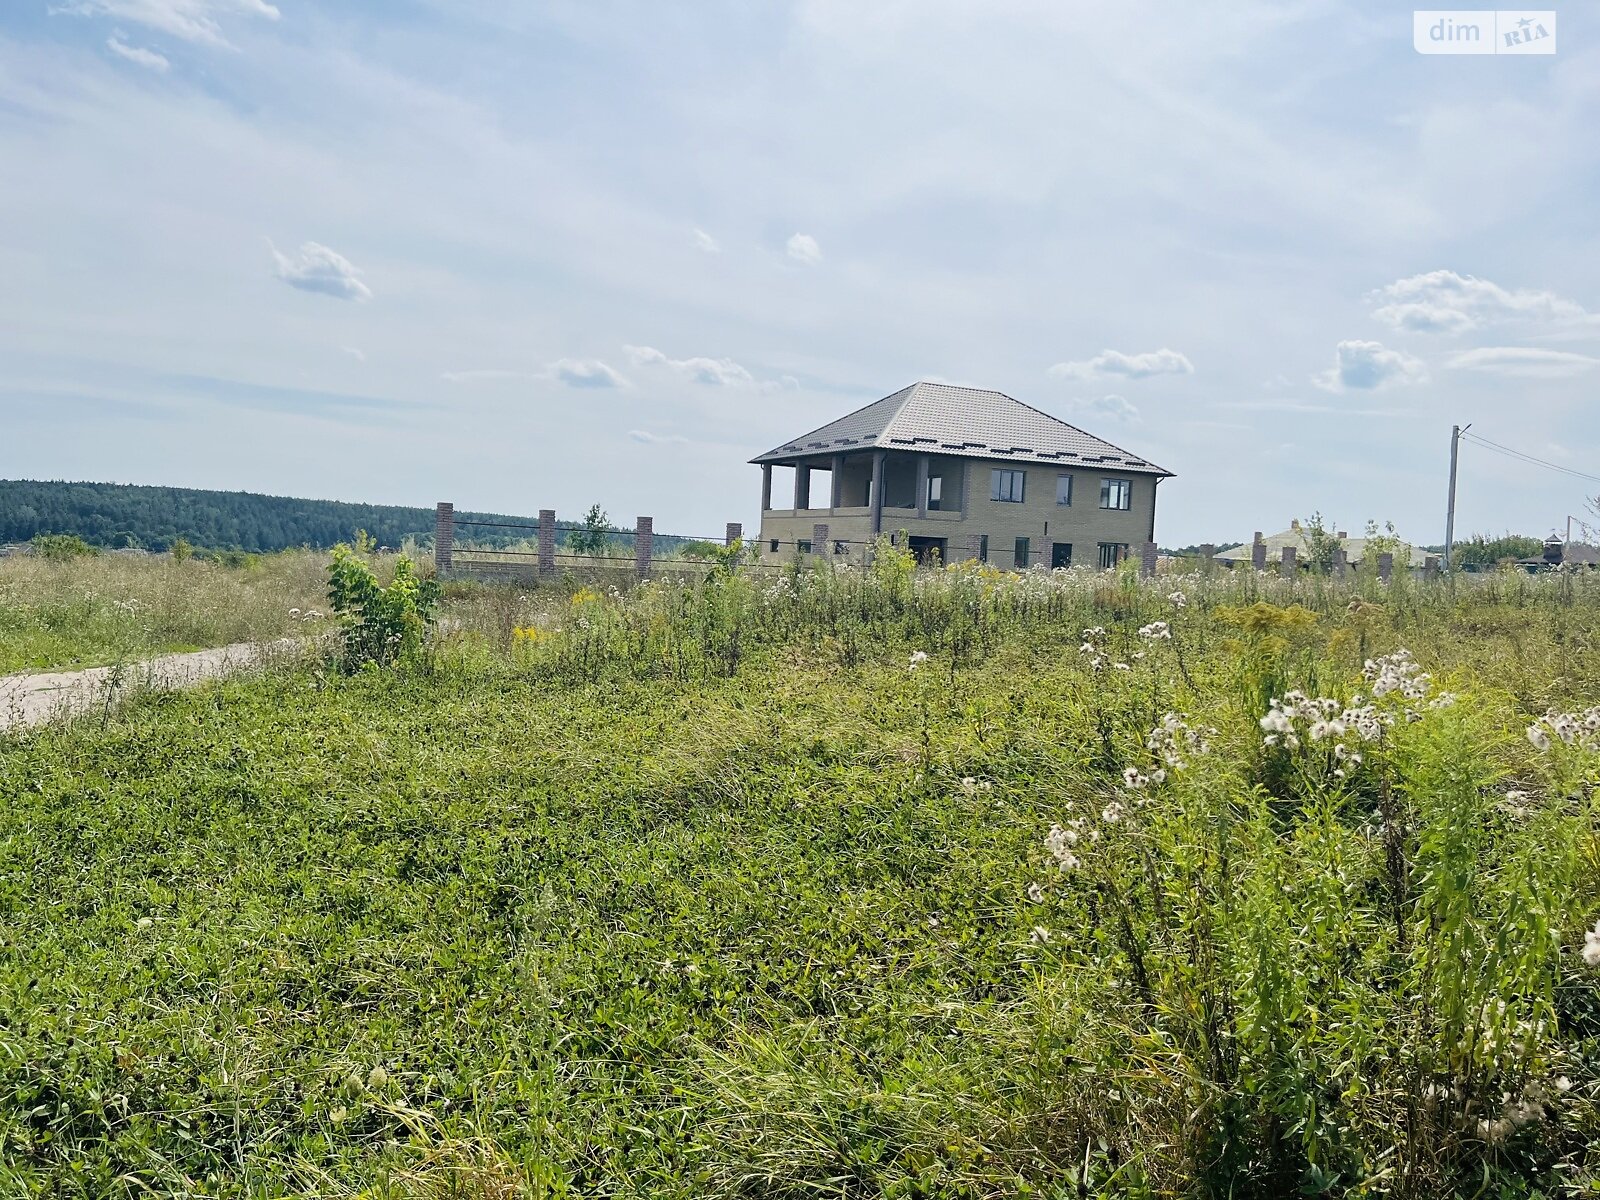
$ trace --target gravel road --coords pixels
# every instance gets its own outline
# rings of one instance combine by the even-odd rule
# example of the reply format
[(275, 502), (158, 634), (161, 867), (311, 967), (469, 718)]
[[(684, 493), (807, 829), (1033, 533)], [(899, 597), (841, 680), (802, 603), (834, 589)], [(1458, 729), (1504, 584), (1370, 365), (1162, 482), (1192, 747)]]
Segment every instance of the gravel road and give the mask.
[(261, 644), (247, 643), (186, 653), (167, 655), (118, 667), (99, 667), (75, 671), (0, 676), (0, 730), (30, 726), (100, 708), (135, 692), (175, 690), (258, 666), (274, 656), (299, 649), (305, 644), (299, 639), (289, 638)]

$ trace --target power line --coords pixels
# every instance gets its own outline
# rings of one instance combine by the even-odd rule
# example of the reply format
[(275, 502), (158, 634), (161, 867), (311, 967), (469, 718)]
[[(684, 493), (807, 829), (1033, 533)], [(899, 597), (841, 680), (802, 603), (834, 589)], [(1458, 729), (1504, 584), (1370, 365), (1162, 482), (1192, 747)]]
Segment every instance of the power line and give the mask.
[(1546, 468), (1569, 476), (1600, 484), (1600, 476), (1592, 475), (1548, 461), (1468, 432), (1464, 431), (1460, 434), (1461, 438), (1482, 448), (1534, 465)]

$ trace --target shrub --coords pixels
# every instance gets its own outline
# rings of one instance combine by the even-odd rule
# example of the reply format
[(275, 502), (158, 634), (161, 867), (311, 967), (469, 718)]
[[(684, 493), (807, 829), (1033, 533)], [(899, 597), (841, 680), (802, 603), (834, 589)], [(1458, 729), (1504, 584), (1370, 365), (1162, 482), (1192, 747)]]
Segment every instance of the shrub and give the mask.
[(329, 568), (329, 602), (341, 624), (346, 667), (418, 662), (429, 630), (433, 624), (440, 591), (437, 580), (418, 578), (412, 560), (402, 555), (396, 561), (393, 578), (387, 586), (380, 585), (367, 562), (347, 544), (335, 546)]
[(38, 534), (31, 541), (34, 553), (47, 561), (62, 562), (100, 554), (99, 549), (89, 544), (77, 535), (57, 534)]

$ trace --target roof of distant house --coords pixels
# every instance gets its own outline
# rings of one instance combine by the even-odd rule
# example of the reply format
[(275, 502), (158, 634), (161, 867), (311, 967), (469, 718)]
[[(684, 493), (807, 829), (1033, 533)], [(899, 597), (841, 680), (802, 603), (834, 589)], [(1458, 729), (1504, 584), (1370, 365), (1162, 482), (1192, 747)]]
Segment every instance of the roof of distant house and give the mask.
[(1173, 474), (1142, 458), (1000, 392), (939, 383), (918, 382), (751, 460), (756, 463), (787, 463), (807, 457), (872, 448), (1109, 469), (1167, 477)]
[[(1284, 547), (1294, 546), (1302, 562), (1310, 552), (1309, 531), (1296, 520), (1290, 528), (1263, 538), (1267, 549), (1267, 561), (1270, 568), (1280, 562)], [(1344, 536), (1339, 539), (1349, 562), (1353, 565), (1364, 560), (1368, 538)], [(1407, 543), (1402, 543), (1403, 549), (1394, 556), (1398, 566), (1424, 567), (1428, 556), (1426, 552)], [(1214, 557), (1219, 561), (1234, 563), (1250, 563), (1252, 559), (1252, 542), (1246, 542), (1234, 549), (1218, 552)]]

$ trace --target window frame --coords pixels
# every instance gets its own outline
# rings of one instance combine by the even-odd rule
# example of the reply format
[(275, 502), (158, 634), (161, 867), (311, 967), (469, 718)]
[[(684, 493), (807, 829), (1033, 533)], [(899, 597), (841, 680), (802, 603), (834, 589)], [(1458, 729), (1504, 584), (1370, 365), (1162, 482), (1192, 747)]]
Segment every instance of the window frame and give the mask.
[(1030, 565), (1031, 557), (1031, 549), (1030, 540), (1027, 536), (1016, 537), (1014, 544), (1014, 566), (1018, 569), (1025, 569)]
[(927, 511), (941, 511), (943, 474), (935, 474), (929, 476), (927, 482), (928, 491), (925, 500)]
[[(1073, 475), (1069, 473), (1057, 473), (1056, 503), (1057, 507), (1070, 507), (1073, 502)], [(1066, 497), (1062, 498), (1062, 486), (1064, 480), (1066, 485)]]
[[(1026, 471), (1022, 469), (1002, 468), (991, 468), (991, 502), (1025, 503), (1025, 489)], [(1002, 486), (1002, 476), (1007, 485), (1015, 483), (1014, 494), (1003, 494), (1014, 491), (1010, 486)]]
[[(1101, 479), (1100, 508), (1109, 511), (1131, 511), (1132, 480), (1127, 478), (1105, 477)], [(1112, 487), (1120, 488), (1121, 503), (1117, 504), (1110, 503)]]
[[(1100, 541), (1098, 545), (1100, 570), (1113, 570), (1131, 556), (1131, 543)], [(1109, 563), (1107, 552), (1111, 551)]]
[[(1051, 544), (1051, 569), (1068, 569), (1072, 568), (1073, 550), (1073, 543), (1056, 541)], [(1060, 552), (1065, 549), (1065, 563), (1057, 563), (1056, 558), (1061, 557)]]

